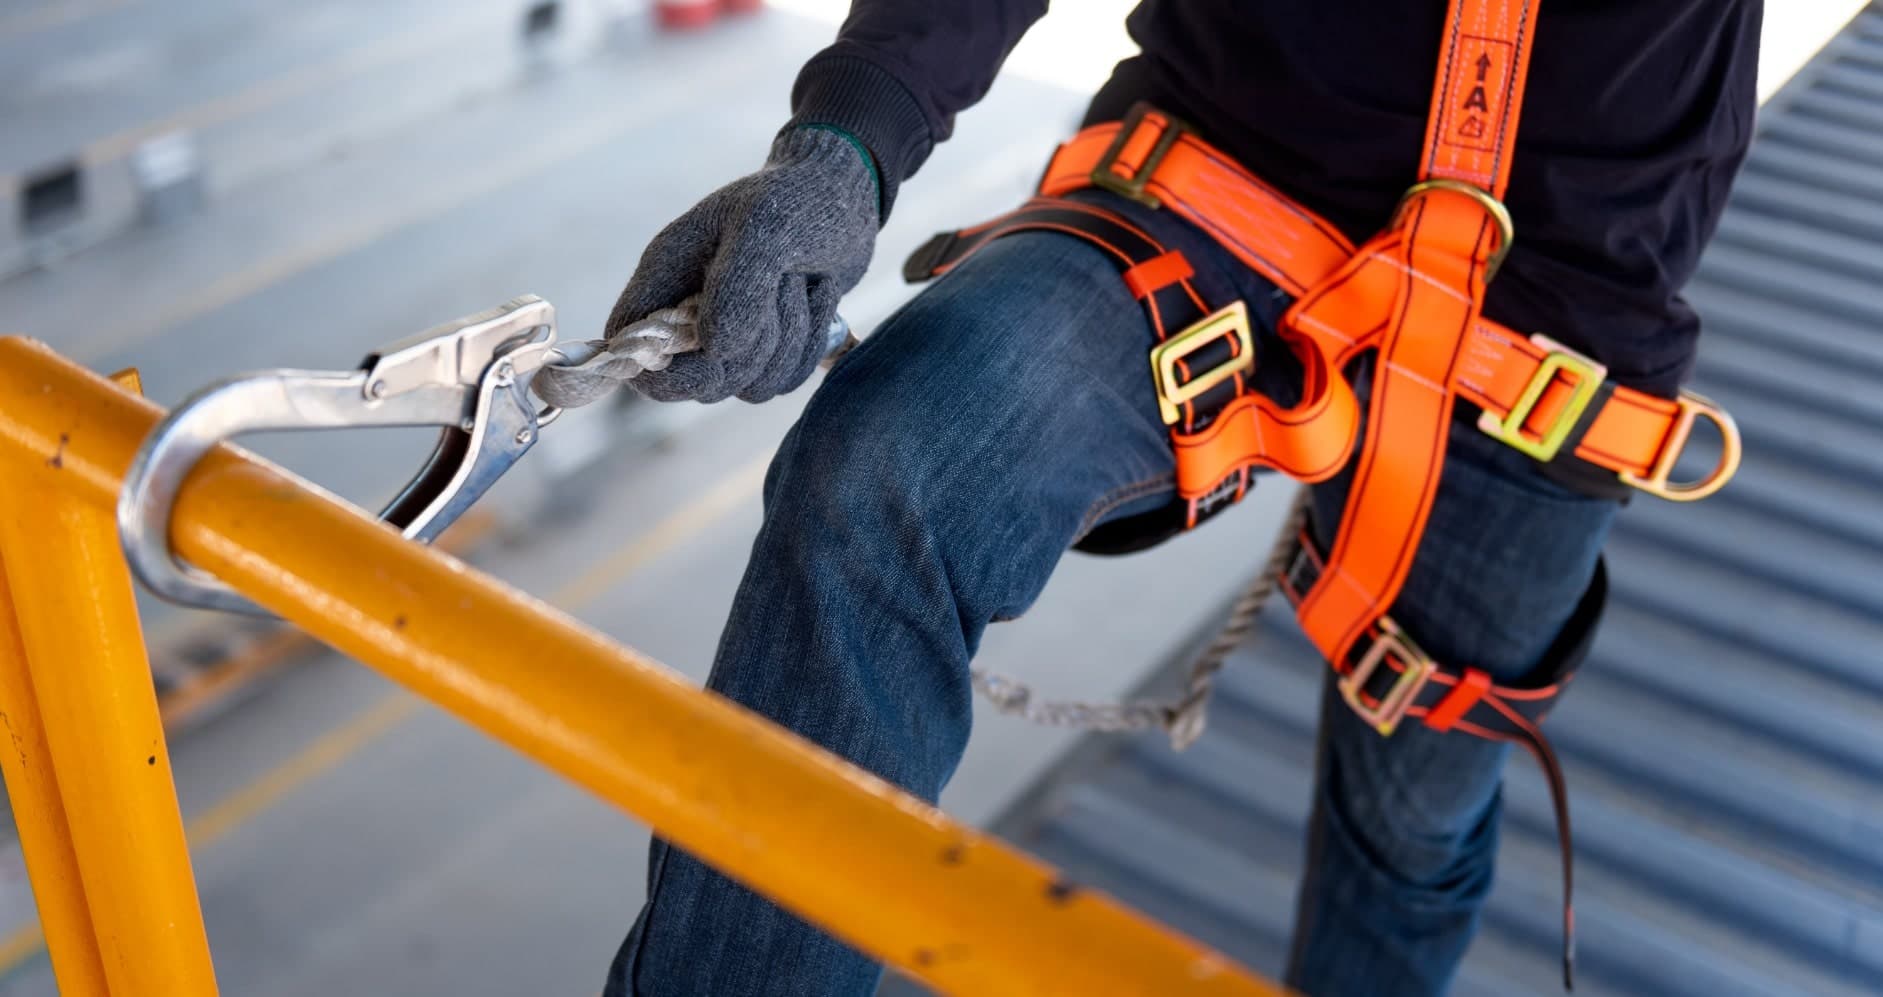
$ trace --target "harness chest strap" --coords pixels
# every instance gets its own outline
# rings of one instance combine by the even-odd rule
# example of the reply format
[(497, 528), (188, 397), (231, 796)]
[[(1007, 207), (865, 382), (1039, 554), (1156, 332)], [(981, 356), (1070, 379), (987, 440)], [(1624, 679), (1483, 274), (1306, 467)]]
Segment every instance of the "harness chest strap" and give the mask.
[(1298, 604), (1303, 630), (1331, 661), (1339, 661), (1390, 606), (1403, 586), (1436, 493), (1447, 445), (1461, 361), (1479, 317), (1487, 281), (1509, 248), (1514, 233), (1501, 205), (1515, 140), (1538, 0), (1451, 0), (1427, 127), (1420, 182), (1411, 189), (1392, 223), (1331, 275), (1307, 289), (1283, 322), (1357, 340), (1376, 328), (1378, 359), (1366, 434), (1358, 455), (1354, 481), (1323, 579)]

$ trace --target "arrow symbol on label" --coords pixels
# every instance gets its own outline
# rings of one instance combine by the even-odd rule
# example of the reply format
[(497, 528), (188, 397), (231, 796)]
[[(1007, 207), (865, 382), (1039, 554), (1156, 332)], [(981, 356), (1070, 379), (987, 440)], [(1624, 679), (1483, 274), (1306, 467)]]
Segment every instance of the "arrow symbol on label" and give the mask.
[(1476, 63), (1477, 73), (1477, 81), (1482, 82), (1486, 80), (1489, 71), (1493, 64), (1493, 60), (1486, 54), (1481, 54)]

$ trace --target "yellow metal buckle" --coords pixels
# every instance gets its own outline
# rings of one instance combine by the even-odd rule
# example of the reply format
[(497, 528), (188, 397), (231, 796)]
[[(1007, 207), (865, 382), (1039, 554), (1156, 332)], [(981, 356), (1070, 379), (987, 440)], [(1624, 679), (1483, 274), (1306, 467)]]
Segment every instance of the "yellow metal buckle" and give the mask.
[(1419, 197), (1432, 191), (1447, 191), (1467, 197), (1482, 207), (1499, 228), (1500, 242), (1486, 265), (1485, 282), (1489, 283), (1496, 275), (1513, 247), (1515, 238), (1514, 222), (1505, 204), (1477, 185), (1451, 179), (1437, 178), (1416, 183), (1403, 195), (1393, 215), (1393, 224), (1397, 225), (1411, 205)]
[[(1381, 617), (1377, 624), (1379, 634), (1354, 668), (1340, 678), (1338, 685), (1340, 694), (1350, 707), (1382, 736), (1391, 735), (1437, 667), (1436, 663), (1420, 649), (1391, 618)], [(1363, 697), (1363, 689), (1389, 654), (1398, 659), (1404, 667), (1389, 689), (1370, 706)]]
[(1182, 135), (1192, 130), (1186, 123), (1161, 112), (1165, 122), (1161, 133), (1144, 161), (1134, 173), (1124, 177), (1113, 170), (1118, 158), (1144, 122), (1149, 106), (1140, 104), (1133, 107), (1122, 123), (1120, 129), (1090, 174), (1093, 185), (1154, 209), (1161, 207), (1161, 201), (1145, 189), (1166, 156)]
[[(1487, 410), (1480, 415), (1478, 426), (1485, 433), (1539, 461), (1547, 462), (1554, 459), (1592, 401), (1598, 394), (1607, 376), (1605, 366), (1542, 335), (1532, 335), (1531, 341), (1548, 352), (1516, 402), (1502, 419)], [(1533, 439), (1524, 433), (1523, 428), (1547, 389), (1561, 371), (1574, 375), (1575, 382), (1571, 397), (1540, 437)]]
[[(1695, 501), (1716, 493), (1736, 473), (1742, 457), (1743, 445), (1736, 423), (1728, 413), (1714, 402), (1696, 393), (1684, 391), (1678, 396), (1679, 415), (1650, 472), (1644, 476), (1621, 471), (1620, 479), (1630, 486), (1661, 498), (1676, 501)], [(1721, 435), (1721, 456), (1713, 469), (1706, 477), (1694, 482), (1674, 482), (1670, 480), (1674, 467), (1691, 437), (1694, 421), (1702, 416), (1715, 424)]]
[[(1157, 345), (1150, 354), (1161, 417), (1166, 424), (1176, 424), (1181, 418), (1181, 406), (1241, 372), (1252, 370), (1255, 363), (1255, 351), (1246, 306), (1238, 299)], [(1199, 373), (1192, 373), (1189, 380), (1179, 382), (1179, 361), (1224, 335), (1234, 335), (1239, 346), (1236, 354), (1217, 366)]]

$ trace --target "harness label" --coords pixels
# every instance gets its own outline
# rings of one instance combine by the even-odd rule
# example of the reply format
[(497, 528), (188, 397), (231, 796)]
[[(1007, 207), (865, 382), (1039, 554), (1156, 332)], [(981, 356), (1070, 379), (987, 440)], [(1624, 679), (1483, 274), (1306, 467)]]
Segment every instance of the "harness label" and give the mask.
[(1195, 500), (1195, 511), (1198, 516), (1208, 515), (1217, 508), (1235, 499), (1240, 492), (1243, 485), (1243, 474), (1237, 473), (1224, 480), (1210, 492)]
[(1509, 41), (1464, 34), (1459, 39), (1446, 88), (1445, 121), (1438, 136), (1441, 144), (1481, 151), (1495, 151), (1498, 135), (1504, 122), (1506, 104), (1512, 81), (1514, 47)]

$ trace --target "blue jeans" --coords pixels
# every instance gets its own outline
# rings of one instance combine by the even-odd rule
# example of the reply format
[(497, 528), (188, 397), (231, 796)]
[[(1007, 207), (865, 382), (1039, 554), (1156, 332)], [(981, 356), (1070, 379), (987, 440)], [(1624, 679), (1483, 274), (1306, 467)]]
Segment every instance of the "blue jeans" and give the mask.
[[(989, 622), (1018, 616), (1037, 597), (1064, 551), (1095, 524), (1163, 504), (1173, 493), (1171, 448), (1155, 404), (1145, 358), (1154, 336), (1111, 261), (1083, 241), (1050, 232), (1002, 238), (913, 299), (832, 371), (780, 448), (765, 484), (765, 517), (716, 657), (709, 687), (933, 802), (955, 769), (971, 730), (969, 663)], [(1359, 721), (1336, 696), (1324, 696), (1315, 796), (1288, 983), (1311, 995), (1442, 993), (1473, 934), (1491, 881), (1506, 746), (1411, 724), (1387, 740)], [(1585, 592), (1616, 504), (1571, 493), (1533, 472), (1527, 459), (1459, 421), (1425, 538), (1393, 616), (1438, 660), (1473, 664), (1500, 679), (1517, 679), (1534, 668)], [(650, 856), (648, 902), (611, 967), (609, 997), (824, 997), (872, 994), (881, 972), (872, 961), (658, 840)], [(1254, 320), (1271, 329), (1288, 298), (1180, 220), (1106, 200), (1190, 258), (1207, 301), (1246, 300)], [(1267, 393), (1289, 402), (1299, 381), (1281, 345), (1267, 331), (1260, 381)], [(1321, 529), (1337, 524), (1347, 485), (1344, 477), (1314, 489)]]

